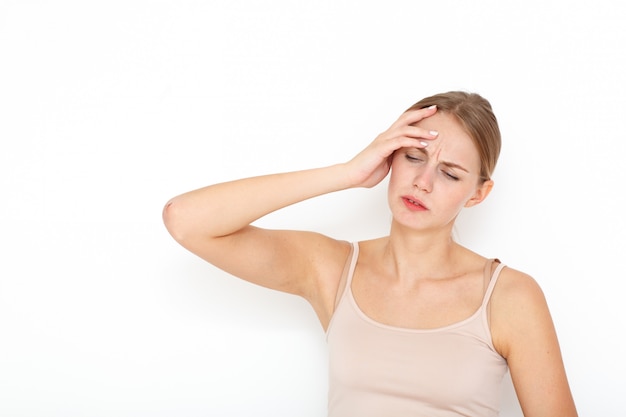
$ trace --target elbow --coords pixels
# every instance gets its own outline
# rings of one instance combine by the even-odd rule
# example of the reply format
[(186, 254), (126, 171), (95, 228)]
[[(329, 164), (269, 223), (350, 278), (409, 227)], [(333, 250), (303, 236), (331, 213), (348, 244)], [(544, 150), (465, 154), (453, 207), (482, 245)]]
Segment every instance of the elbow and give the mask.
[(178, 198), (174, 198), (166, 203), (163, 209), (162, 216), (163, 222), (168, 232), (177, 242), (182, 244), (187, 234), (185, 231), (187, 229), (184, 212), (184, 208)]
[(180, 195), (168, 201), (163, 208), (162, 215), (162, 220), (169, 234), (180, 244), (184, 247), (192, 251), (196, 248), (205, 246), (208, 242), (214, 238), (220, 237), (219, 230), (219, 224), (215, 219), (218, 217), (212, 214), (211, 204), (198, 204), (198, 200), (189, 195)]

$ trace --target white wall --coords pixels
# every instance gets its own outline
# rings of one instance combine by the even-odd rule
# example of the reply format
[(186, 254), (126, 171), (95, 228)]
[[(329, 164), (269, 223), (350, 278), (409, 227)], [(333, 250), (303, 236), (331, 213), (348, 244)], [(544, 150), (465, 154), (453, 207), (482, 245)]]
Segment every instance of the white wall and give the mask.
[[(580, 416), (625, 416), (624, 295), (626, 228), (624, 220), (626, 53), (626, 3), (614, 1), (315, 1), (204, 1), (178, 0), (56, 1), (0, 0), (0, 416), (324, 416), (326, 395), (326, 349), (324, 335), (311, 310), (302, 300), (240, 282), (187, 253), (170, 238), (161, 223), (161, 207), (171, 196), (210, 183), (251, 175), (319, 166), (347, 160), (389, 125), (405, 108), (423, 96), (456, 88), (479, 92), (491, 100), (500, 121), (505, 145), (495, 177), (496, 188), (486, 203), (464, 214), (457, 227), (459, 240), (476, 250), (531, 274), (541, 283), (551, 307)], [(312, 200), (261, 221), (264, 226), (315, 229), (341, 239), (357, 240), (386, 234), (389, 221), (383, 185), (371, 190), (353, 190)], [(505, 389), (503, 416), (520, 416), (510, 386)]]

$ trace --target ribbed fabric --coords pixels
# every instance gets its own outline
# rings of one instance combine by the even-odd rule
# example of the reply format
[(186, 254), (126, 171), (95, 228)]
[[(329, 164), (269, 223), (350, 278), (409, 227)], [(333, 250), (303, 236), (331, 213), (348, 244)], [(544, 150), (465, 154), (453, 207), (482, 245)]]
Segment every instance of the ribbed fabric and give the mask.
[(499, 415), (501, 384), (507, 369), (506, 361), (494, 349), (487, 319), (487, 306), (503, 264), (499, 264), (490, 278), (492, 260), (487, 263), (485, 270), (489, 283), (480, 308), (469, 318), (442, 328), (423, 330), (393, 327), (372, 320), (360, 310), (350, 289), (359, 251), (358, 244), (354, 243), (346, 283), (327, 331), (329, 350), (329, 394), (328, 417), (452, 417), (465, 416), (488, 417)]

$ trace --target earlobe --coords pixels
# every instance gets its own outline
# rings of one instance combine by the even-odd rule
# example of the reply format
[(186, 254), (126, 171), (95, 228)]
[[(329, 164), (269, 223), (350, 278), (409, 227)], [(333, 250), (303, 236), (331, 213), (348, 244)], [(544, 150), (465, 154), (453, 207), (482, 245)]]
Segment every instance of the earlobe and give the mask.
[(489, 194), (493, 188), (494, 184), (493, 180), (487, 180), (480, 185), (476, 190), (474, 195), (466, 202), (465, 206), (466, 208), (474, 206), (482, 202)]

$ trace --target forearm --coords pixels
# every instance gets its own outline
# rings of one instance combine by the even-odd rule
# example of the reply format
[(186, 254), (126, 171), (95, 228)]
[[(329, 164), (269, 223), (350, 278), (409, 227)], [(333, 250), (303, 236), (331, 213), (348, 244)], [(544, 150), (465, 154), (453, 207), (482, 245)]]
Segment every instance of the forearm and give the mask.
[(254, 177), (212, 185), (177, 196), (168, 202), (164, 210), (164, 221), (171, 234), (180, 241), (191, 235), (209, 238), (229, 235), (241, 229), (267, 214), (293, 204), (321, 195), (352, 187), (344, 163), (321, 168)]
[(436, 112), (434, 107), (404, 113), (389, 129), (381, 134), (367, 147), (348, 162), (321, 168), (255, 177), (213, 185), (184, 194), (174, 198), (166, 205), (163, 215), (166, 226), (174, 238), (179, 241), (222, 237), (235, 233), (265, 215), (289, 205), (321, 195), (353, 187), (373, 187), (386, 177), (390, 168), (390, 156), (398, 149), (404, 147), (422, 148), (428, 145), (423, 141), (433, 139), (437, 136), (437, 132), (429, 132), (412, 125)]

